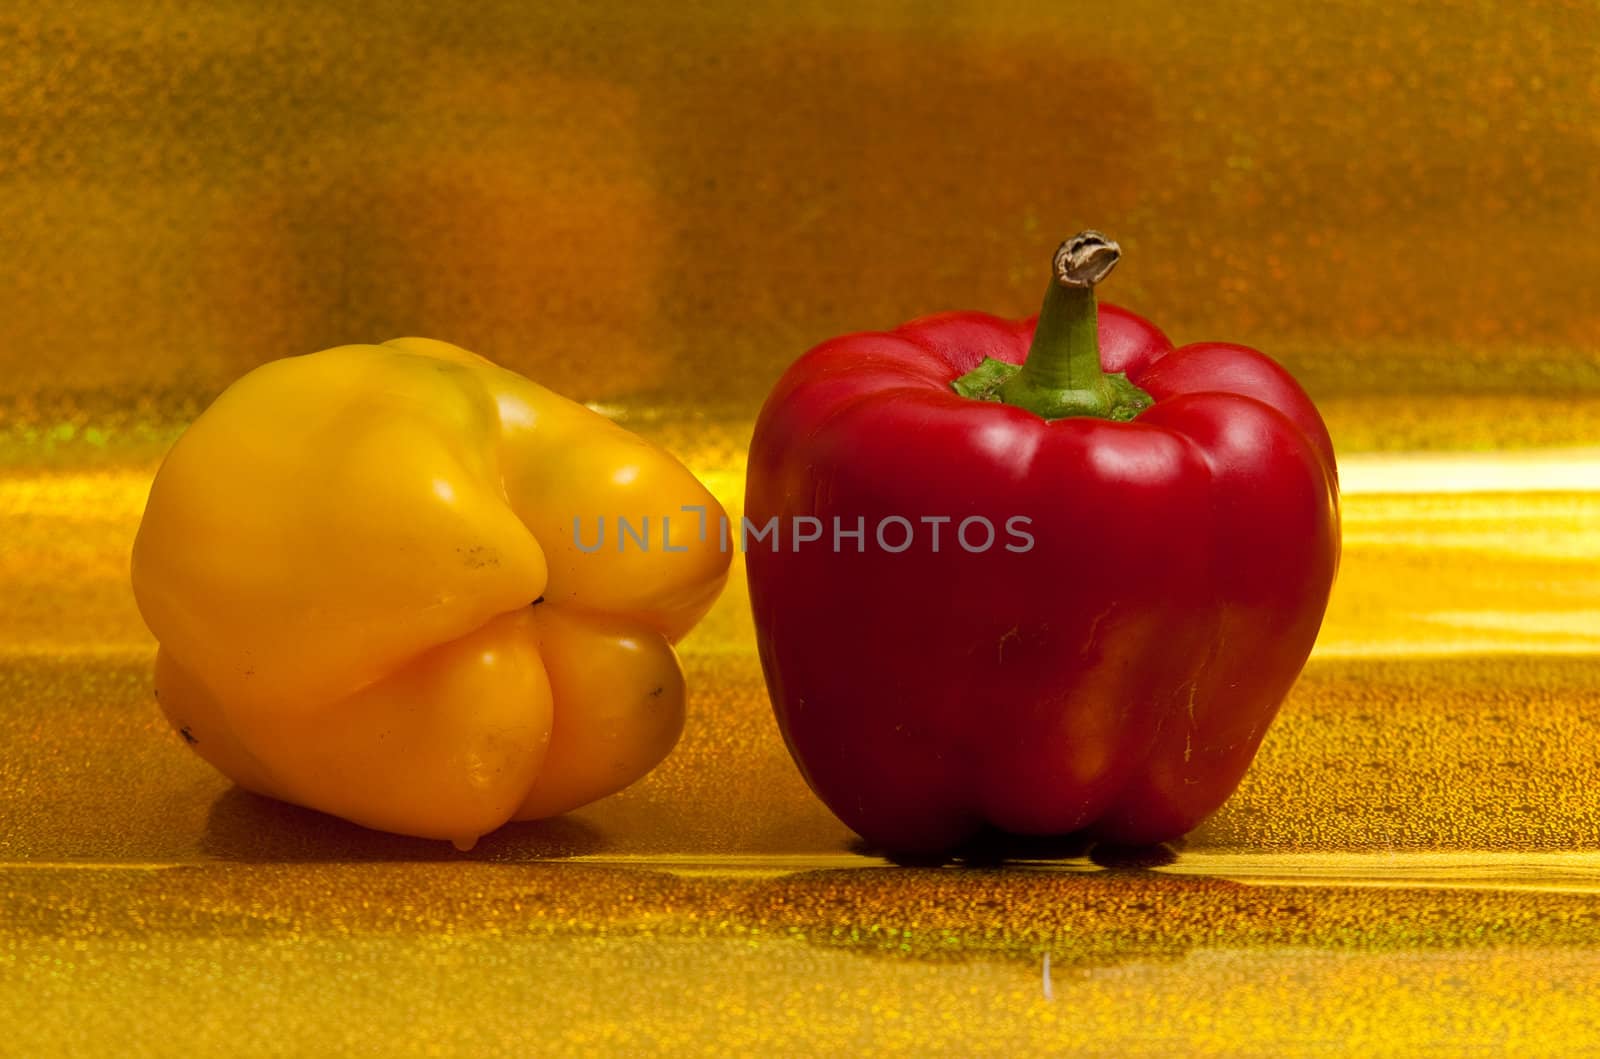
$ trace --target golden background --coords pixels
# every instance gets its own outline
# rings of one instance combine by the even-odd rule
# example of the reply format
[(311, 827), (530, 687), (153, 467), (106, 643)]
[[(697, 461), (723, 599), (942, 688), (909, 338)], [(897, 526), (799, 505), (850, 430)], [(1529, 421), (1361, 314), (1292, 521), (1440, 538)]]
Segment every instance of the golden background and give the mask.
[[(1049, 1052), (1571, 1054), (1600, 1043), (1600, 805), (1600, 179), (1600, 7), (1577, 4), (1048, 4), (122, 4), (0, 8), (0, 1017), (17, 1054), (440, 1054)], [(126, 588), (127, 554), (152, 472), (171, 438), (228, 382), (264, 359), (415, 333), (474, 347), (672, 447), (737, 511), (751, 418), (787, 362), (822, 338), (955, 307), (1032, 313), (1056, 242), (1089, 224), (1119, 238), (1127, 254), (1104, 296), (1152, 317), (1177, 340), (1226, 339), (1263, 347), (1293, 369), (1327, 413), (1346, 483), (1345, 565), (1317, 651), (1239, 794), (1178, 851), (1131, 856), (1025, 849), (1018, 864), (899, 869), (863, 852), (803, 787), (770, 721), (738, 569), (725, 599), (684, 647), (692, 711), (680, 750), (635, 789), (562, 820), (491, 835), (472, 854), (370, 832), (233, 791), (167, 732), (149, 698), (150, 642)]]

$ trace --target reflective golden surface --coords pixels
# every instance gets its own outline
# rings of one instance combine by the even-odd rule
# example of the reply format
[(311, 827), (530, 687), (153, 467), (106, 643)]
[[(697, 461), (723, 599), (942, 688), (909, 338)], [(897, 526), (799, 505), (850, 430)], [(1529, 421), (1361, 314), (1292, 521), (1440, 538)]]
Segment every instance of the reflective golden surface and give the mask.
[[(1036, 3), (595, 5), (584, 3), (137, 4), (94, 1), (0, 9), (0, 1050), (16, 1055), (630, 1054), (1583, 1055), (1600, 1048), (1600, 352), (1598, 8), (1587, 4)], [(600, 407), (679, 453), (735, 511), (754, 410), (786, 362), (820, 338), (954, 307), (1032, 313), (1054, 242), (1088, 223), (1114, 234), (1129, 253), (1105, 297), (1150, 315), (1177, 340), (1230, 339), (1263, 347), (1290, 365), (1324, 409), (1343, 462), (1347, 546), (1332, 609), (1314, 657), (1236, 797), (1178, 850), (1129, 852), (1029, 846), (942, 868), (892, 866), (861, 848), (809, 794), (776, 735), (755, 659), (742, 575), (683, 650), (692, 693), (683, 744), (661, 769), (621, 795), (552, 823), (506, 827), (471, 852), (372, 832), (232, 790), (167, 731), (149, 697), (152, 647), (126, 588), (128, 549), (156, 460), (225, 383), (266, 358), (411, 333), (455, 340)]]
[[(623, 794), (554, 822), (506, 827), (463, 856), (445, 844), (387, 836), (232, 790), (172, 736), (149, 701), (151, 644), (128, 599), (124, 562), (151, 468), (12, 473), (0, 481), (9, 603), (0, 631), (0, 1010), (24, 1054), (117, 1046), (160, 1055), (179, 1032), (188, 1054), (267, 1054), (328, 1048), (451, 1055), (697, 1052), (1024, 1054), (1086, 1044), (1090, 1053), (1274, 1054), (1282, 1048), (1408, 1055), (1471, 1039), (1487, 1054), (1562, 1054), (1600, 1034), (1591, 991), (1600, 981), (1600, 805), (1592, 795), (1600, 742), (1600, 489), (1418, 494), (1392, 491), (1446, 457), (1357, 455), (1346, 460), (1347, 553), (1320, 647), (1237, 796), (1178, 850), (1095, 854), (1068, 845), (995, 851), (1012, 862), (899, 868), (860, 848), (803, 787), (772, 724), (753, 649), (741, 572), (684, 652), (692, 693), (685, 740), (662, 768)], [(1596, 466), (1593, 449), (1530, 457), (1476, 457), (1453, 479), (1464, 489), (1529, 478), (1529, 459), (1558, 480)], [(719, 443), (683, 451), (731, 510), (738, 510), (741, 469)]]

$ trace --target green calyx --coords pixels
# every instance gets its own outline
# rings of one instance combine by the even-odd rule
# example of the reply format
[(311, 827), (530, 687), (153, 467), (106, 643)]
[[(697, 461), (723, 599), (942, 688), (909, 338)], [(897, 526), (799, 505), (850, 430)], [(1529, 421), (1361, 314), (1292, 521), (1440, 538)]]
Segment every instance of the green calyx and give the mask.
[(1086, 230), (1063, 243), (1054, 256), (1052, 282), (1045, 296), (1034, 338), (1024, 363), (1020, 366), (989, 358), (951, 384), (956, 393), (971, 399), (997, 401), (1023, 408), (1047, 420), (1084, 416), (1129, 422), (1154, 402), (1151, 397), (1120, 373), (1108, 374), (1102, 370), (1099, 357), (1097, 313), (1094, 286), (1108, 275), (1121, 256), (1119, 245), (1096, 232)]

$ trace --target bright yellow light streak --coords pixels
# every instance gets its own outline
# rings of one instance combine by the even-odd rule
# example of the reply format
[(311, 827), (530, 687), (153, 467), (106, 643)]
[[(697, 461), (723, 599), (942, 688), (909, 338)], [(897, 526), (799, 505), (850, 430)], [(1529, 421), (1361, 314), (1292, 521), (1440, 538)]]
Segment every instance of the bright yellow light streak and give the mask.
[(1480, 453), (1356, 454), (1340, 460), (1341, 491), (1344, 495), (1566, 492), (1600, 492), (1600, 447), (1567, 448)]

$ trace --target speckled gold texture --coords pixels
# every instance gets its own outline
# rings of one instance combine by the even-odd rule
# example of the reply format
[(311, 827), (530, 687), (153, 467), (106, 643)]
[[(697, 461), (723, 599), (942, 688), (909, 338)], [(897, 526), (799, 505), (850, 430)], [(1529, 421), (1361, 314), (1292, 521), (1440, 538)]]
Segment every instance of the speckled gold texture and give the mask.
[(1424, 4), (1136, 1), (1092, 6), (1043, 2), (590, 4), (583, 0), (249, 4), (91, 1), (13, 5), (0, 15), (0, 233), (0, 365), (19, 390), (212, 391), (261, 360), (359, 339), (435, 334), (488, 353), (585, 400), (694, 391), (701, 405), (756, 401), (788, 358), (826, 336), (958, 307), (1021, 315), (1036, 311), (1054, 243), (1080, 227), (1097, 226), (1122, 242), (1127, 258), (1103, 296), (1150, 314), (1180, 341), (1229, 338), (1281, 356), (1319, 397), (1426, 392), (1600, 395), (1600, 302), (1596, 302), (1600, 91), (1593, 54), (1600, 8), (1571, 0), (1512, 5), (1452, 0)]
[[(1590, 995), (1600, 980), (1600, 808), (1592, 789), (1600, 754), (1600, 491), (1422, 495), (1360, 491), (1407, 467), (1407, 457), (1352, 457), (1344, 566), (1321, 645), (1236, 797), (1186, 842), (1168, 851), (1090, 852), (1070, 844), (1009, 848), (948, 868), (891, 866), (861, 847), (806, 791), (773, 726), (754, 653), (740, 565), (724, 599), (683, 647), (692, 694), (684, 742), (661, 768), (627, 792), (557, 821), (506, 827), (463, 856), (445, 844), (385, 835), (233, 790), (168, 731), (150, 700), (150, 642), (126, 596), (124, 562), (151, 469), (56, 471), (0, 477), (5, 582), (17, 589), (0, 625), (0, 1016), (23, 1055), (116, 1048), (165, 1055), (179, 1026), (188, 1055), (316, 1054), (330, 1047), (387, 1054), (919, 1053), (1016, 1055), (1086, 1045), (1087, 1054), (1278, 1054), (1281, 1050), (1410, 1054), (1564, 1054), (1600, 1033)], [(737, 512), (741, 470), (723, 445), (685, 443), (687, 460)], [(1551, 459), (1582, 474), (1591, 455)], [(1488, 479), (1498, 464), (1477, 456), (1469, 467)]]
[[(1588, 4), (886, 4), (140, 4), (93, 2), (0, 10), (0, 1008), (0, 1055), (537, 1055), (1588, 1055), (1600, 1049), (1600, 425), (1600, 145), (1599, 10)], [(1054, 241), (1088, 223), (1114, 234), (1129, 252), (1105, 297), (1150, 314), (1177, 339), (1223, 338), (1259, 345), (1291, 365), (1327, 413), (1346, 485), (1344, 565), (1317, 650), (1234, 800), (1172, 849), (1092, 852), (1067, 841), (988, 850), (946, 867), (891, 865), (857, 843), (806, 790), (769, 717), (738, 563), (724, 599), (683, 646), (692, 699), (682, 745), (628, 792), (556, 821), (505, 827), (471, 851), (378, 833), (233, 790), (168, 731), (149, 696), (152, 647), (126, 588), (128, 549), (157, 460), (179, 431), (229, 380), (263, 359), (416, 332), (475, 346), (672, 447), (736, 513), (753, 414), (782, 366), (819, 338), (953, 307), (1032, 313)]]

